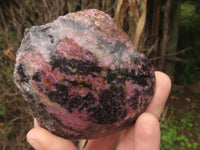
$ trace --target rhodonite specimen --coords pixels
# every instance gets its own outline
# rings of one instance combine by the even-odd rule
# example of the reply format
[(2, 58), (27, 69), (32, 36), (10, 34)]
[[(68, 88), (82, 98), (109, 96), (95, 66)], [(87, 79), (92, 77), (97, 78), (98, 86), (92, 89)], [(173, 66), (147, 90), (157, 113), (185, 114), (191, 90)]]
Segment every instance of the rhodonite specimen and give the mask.
[(70, 139), (87, 139), (98, 138), (129, 127), (133, 125), (138, 116), (144, 111), (150, 102), (154, 93), (155, 76), (153, 67), (146, 57), (135, 49), (126, 33), (115, 24), (110, 16), (99, 10), (91, 9), (65, 15), (59, 17), (52, 22), (45, 25), (35, 26), (25, 30), (24, 38), (21, 43), (21, 45), (17, 52), (16, 63), (14, 73), (14, 81), (24, 97), (34, 117), (36, 117), (40, 126), (59, 136)]

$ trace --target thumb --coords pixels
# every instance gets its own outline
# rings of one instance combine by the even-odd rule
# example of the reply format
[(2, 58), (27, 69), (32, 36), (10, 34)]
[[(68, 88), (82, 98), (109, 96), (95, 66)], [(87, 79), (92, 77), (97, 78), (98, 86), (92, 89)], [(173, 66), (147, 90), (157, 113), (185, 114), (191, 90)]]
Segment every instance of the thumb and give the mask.
[(72, 150), (77, 150), (76, 146), (69, 140), (64, 139), (60, 137), (54, 135), (45, 129), (44, 129), (40, 127), (37, 127), (30, 130), (27, 135), (27, 141), (31, 144), (34, 149), (39, 150)]
[(140, 116), (137, 120), (134, 126), (129, 128), (122, 139), (121, 140), (120, 144), (119, 142), (118, 150), (133, 150), (131, 149), (138, 150), (159, 150), (160, 148), (160, 128), (158, 119), (153, 115), (145, 112), (146, 113), (141, 114)]

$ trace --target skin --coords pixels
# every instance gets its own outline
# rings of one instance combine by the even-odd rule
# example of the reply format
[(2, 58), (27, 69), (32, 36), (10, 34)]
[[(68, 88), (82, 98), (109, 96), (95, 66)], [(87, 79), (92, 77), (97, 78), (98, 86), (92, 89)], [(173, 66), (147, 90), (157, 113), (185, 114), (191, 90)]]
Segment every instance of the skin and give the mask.
[[(106, 137), (101, 138), (97, 139), (89, 140), (84, 150), (115, 150), (117, 144), (118, 146), (117, 150), (160, 150), (160, 130), (159, 119), (168, 97), (171, 87), (171, 82), (168, 76), (161, 72), (155, 71), (156, 78), (155, 93), (152, 101), (144, 113), (139, 116), (134, 125), (127, 130), (120, 133), (115, 133)], [(77, 150), (76, 146), (70, 141), (54, 135), (46, 130), (40, 127), (37, 123), (36, 119), (34, 119), (34, 128), (29, 131), (27, 135), (27, 141), (37, 150)]]

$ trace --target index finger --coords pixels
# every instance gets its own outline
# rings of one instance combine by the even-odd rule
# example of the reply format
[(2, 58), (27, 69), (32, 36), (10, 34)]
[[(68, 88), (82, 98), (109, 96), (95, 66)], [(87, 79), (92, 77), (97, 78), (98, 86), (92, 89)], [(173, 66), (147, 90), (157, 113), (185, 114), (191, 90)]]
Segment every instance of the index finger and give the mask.
[(156, 79), (155, 88), (155, 92), (152, 100), (148, 107), (147, 106), (146, 112), (152, 113), (157, 119), (159, 119), (166, 102), (169, 94), (170, 93), (171, 85), (171, 81), (169, 77), (164, 73), (157, 71), (155, 73)]

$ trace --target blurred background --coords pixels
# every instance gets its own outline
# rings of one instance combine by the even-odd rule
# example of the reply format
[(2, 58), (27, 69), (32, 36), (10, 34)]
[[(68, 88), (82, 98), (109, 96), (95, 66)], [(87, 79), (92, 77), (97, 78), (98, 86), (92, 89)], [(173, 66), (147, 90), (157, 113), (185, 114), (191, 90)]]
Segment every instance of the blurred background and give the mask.
[(33, 120), (24, 100), (17, 89), (13, 82), (13, 69), (15, 61), (15, 55), (23, 36), (25, 28), (28, 28), (34, 25), (41, 25), (52, 21), (59, 16), (69, 13), (85, 9), (93, 8), (101, 10), (111, 15), (116, 23), (129, 35), (136, 48), (150, 59), (156, 70), (163, 71), (169, 75), (173, 83), (172, 89), (167, 103), (160, 120), (161, 130), (161, 150), (200, 150), (200, 57), (200, 0), (0, 0), (0, 150), (27, 150), (31, 149), (26, 140), (26, 133), (33, 127)]

